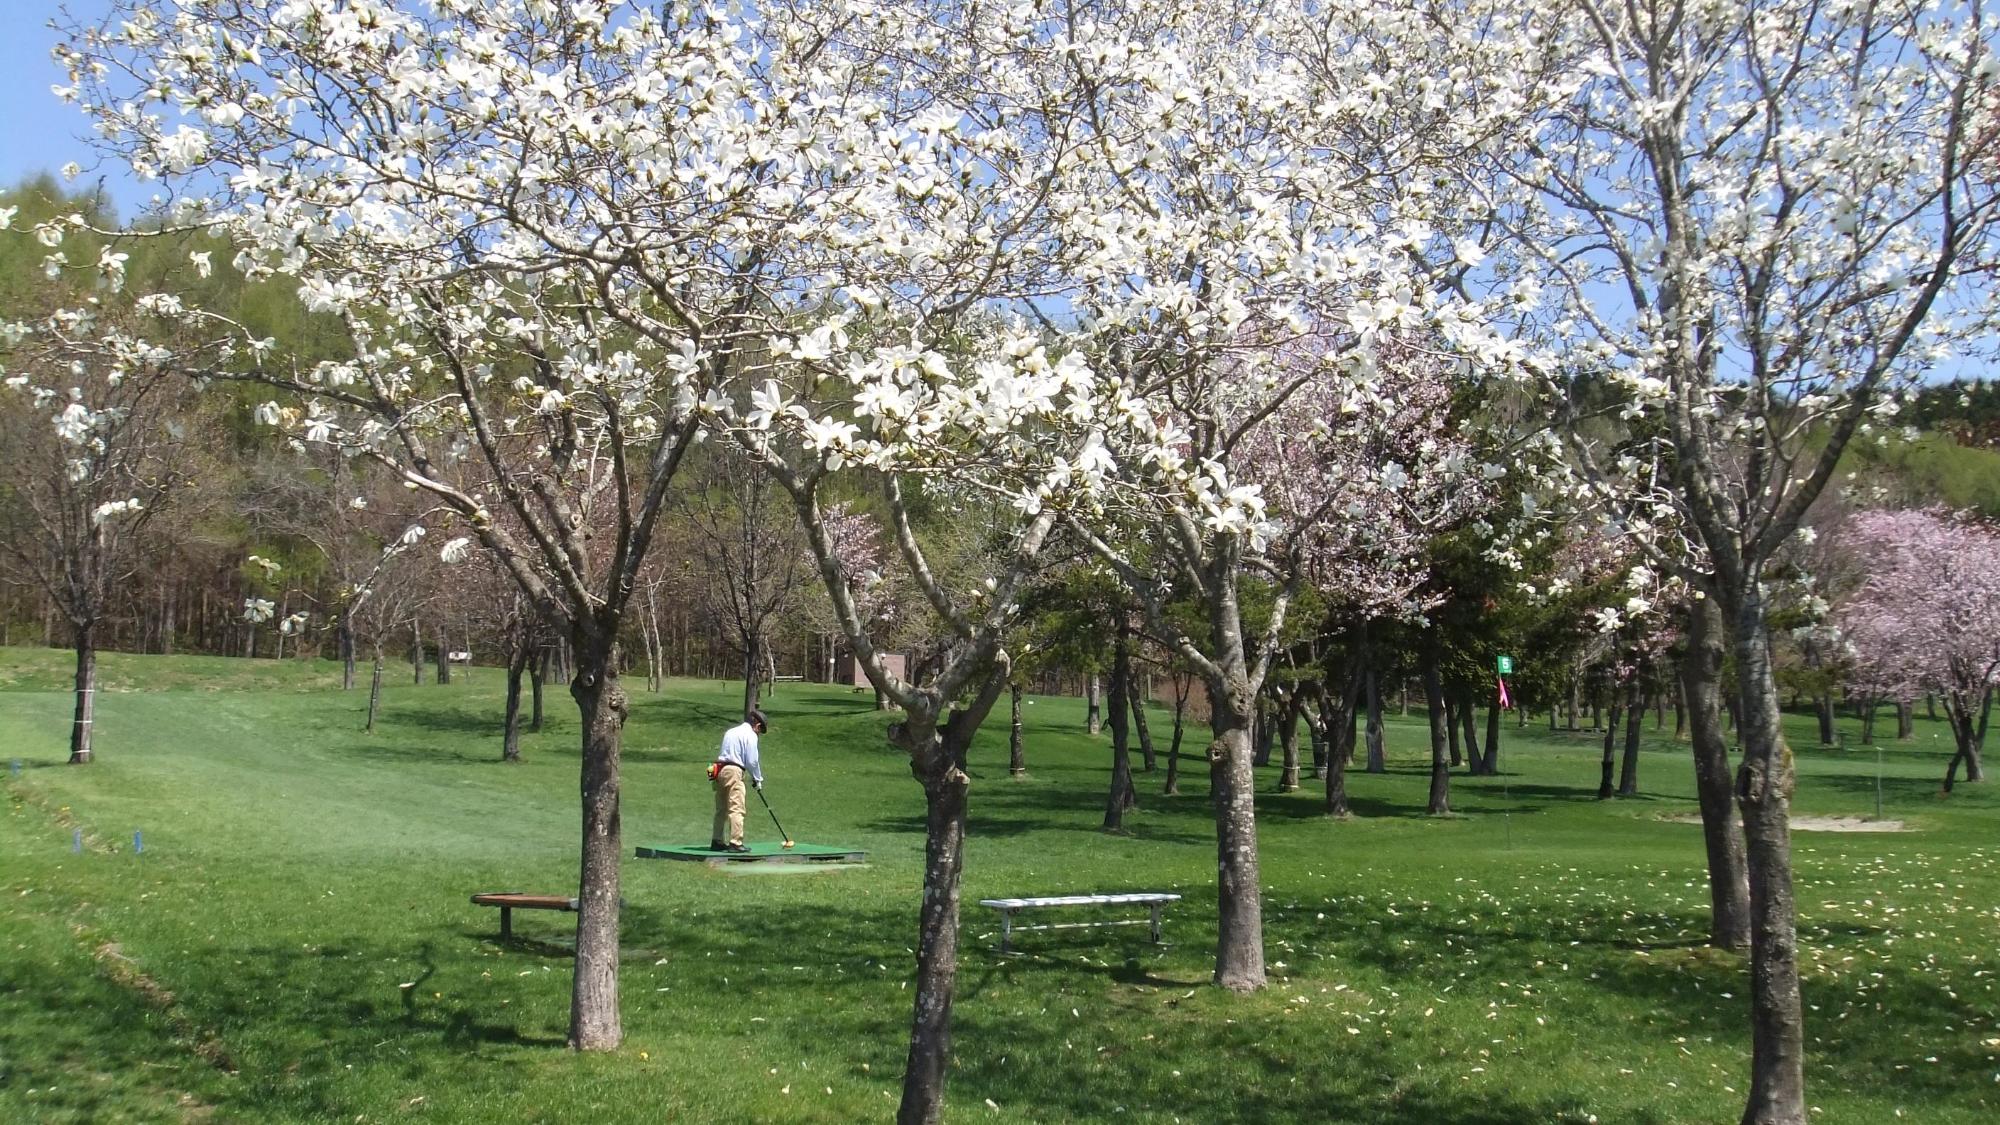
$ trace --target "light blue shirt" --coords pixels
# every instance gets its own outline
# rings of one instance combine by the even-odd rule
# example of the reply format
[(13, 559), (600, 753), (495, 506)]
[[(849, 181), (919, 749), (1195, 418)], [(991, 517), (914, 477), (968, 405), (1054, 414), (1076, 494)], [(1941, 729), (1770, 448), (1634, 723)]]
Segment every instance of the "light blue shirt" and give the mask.
[(758, 746), (758, 735), (748, 721), (727, 730), (723, 736), (717, 758), (718, 762), (737, 765), (750, 775), (757, 785), (763, 783)]

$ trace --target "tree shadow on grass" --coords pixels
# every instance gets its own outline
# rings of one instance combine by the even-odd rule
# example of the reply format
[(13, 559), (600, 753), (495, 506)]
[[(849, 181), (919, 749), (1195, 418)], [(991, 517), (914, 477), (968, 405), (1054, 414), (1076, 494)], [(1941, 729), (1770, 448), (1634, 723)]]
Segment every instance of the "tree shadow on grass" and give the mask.
[(786, 714), (803, 713), (824, 714), (879, 715), (886, 724), (895, 712), (877, 710), (872, 693), (856, 692), (851, 696), (829, 695), (823, 692), (808, 694), (781, 693), (765, 697), (761, 707), (772, 717), (774, 724)]
[[(1337, 1052), (1280, 1032), (1266, 1001), (1228, 998), (1205, 984), (1214, 898), (1197, 890), (1168, 916), (1169, 948), (1153, 947), (1136, 926), (1073, 941), (1036, 933), (1030, 957), (997, 959), (981, 935), (997, 927), (966, 906), (950, 1104), (975, 1110), (986, 1098), (1046, 1120), (1101, 1120), (1128, 1113), (1206, 1121), (1319, 1120), (1500, 1125), (1557, 1120), (1568, 1110), (1560, 1077), (1541, 1084), (1550, 1094), (1445, 1086), (1446, 1076), (1410, 1074), (1408, 1051), (1365, 1038), (1342, 1042)], [(359, 1109), (338, 1079), (345, 1062), (388, 1068), (403, 1081), (461, 1083), (468, 1068), (503, 1066), (520, 1051), (559, 1049), (569, 989), (571, 915), (524, 912), (524, 939), (501, 947), (490, 911), (472, 926), (461, 911), (390, 934), (314, 944), (192, 949), (167, 966), (193, 1022), (218, 1032), (244, 1070), (225, 1107), (248, 1118), (351, 1119)], [(808, 1042), (832, 1065), (855, 1073), (871, 1062), (886, 1083), (901, 1060), (910, 1000), (915, 895), (863, 902), (826, 892), (664, 905), (628, 904), (624, 914), (624, 986), (627, 1029), (637, 1035), (751, 1035), (732, 1013), (758, 1013), (767, 1043)], [(1396, 977), (1436, 974), (1439, 950), (1477, 951), (1480, 978), (1535, 981), (1535, 962), (1578, 958), (1572, 941), (1603, 952), (1588, 961), (1596, 979), (1563, 978), (1570, 995), (1609, 997), (1595, 1007), (1646, 1028), (1613, 1036), (1703, 1035), (1747, 1049), (1747, 989), (1741, 957), (1677, 946), (1706, 919), (1691, 910), (1623, 911), (1623, 904), (1491, 916), (1491, 904), (1392, 915), (1387, 899), (1341, 906), (1332, 921), (1316, 915), (1333, 907), (1270, 904), (1266, 937), (1276, 945), (1315, 943)], [(1808, 1016), (1815, 1073), (1837, 1065), (1857, 1088), (1901, 1082), (1958, 1105), (1977, 1049), (1968, 1035), (1939, 1046), (1942, 1065), (1915, 1072), (1879, 1034), (1929, 1028), (1940, 1018), (1971, 1029), (1979, 1013), (1938, 984), (1897, 968), (1880, 987), (1886, 1010), (1843, 1022)], [(1837, 986), (1808, 982), (1809, 1004)], [(1858, 929), (1844, 939), (1858, 947), (1872, 936)]]
[[(1029, 956), (1002, 958), (982, 945), (985, 929), (969, 916), (963, 931), (948, 1104), (970, 1113), (987, 1100), (1043, 1120), (1108, 1120), (1128, 1113), (1194, 1121), (1376, 1121), (1397, 1124), (1521, 1125), (1557, 1119), (1562, 1107), (1549, 1099), (1400, 1088), (1382, 1077), (1400, 1066), (1388, 1047), (1343, 1045), (1334, 1053), (1271, 1031), (1266, 1020), (1229, 1021), (1211, 1012), (1162, 1011), (1161, 1002), (1198, 988), (1208, 1005), (1233, 1003), (1207, 985), (1207, 967), (1151, 945), (1137, 928), (1108, 932), (1140, 936), (1052, 941), (1042, 933)], [(732, 995), (747, 1011), (785, 1010), (779, 994), (797, 986), (785, 967), (804, 964), (816, 991), (830, 991), (829, 1002), (789, 1010), (782, 1032), (787, 1038), (853, 1045), (854, 1065), (887, 1056), (901, 1064), (910, 993), (893, 986), (907, 975), (912, 903), (867, 910), (832, 907), (807, 913), (731, 908), (703, 912), (699, 927), (689, 924), (662, 937), (695, 964), (699, 948), (727, 941), (732, 964), (749, 977), (731, 976)], [(1228, 1080), (1199, 1082), (1180, 1078), (1174, 1067), (1196, 1068), (1223, 1059)]]
[(382, 763), (411, 764), (503, 765), (496, 737), (491, 755), (473, 754), (463, 750), (440, 747), (433, 743), (415, 741), (391, 735), (363, 736), (354, 741), (328, 747), (334, 753)]
[[(1323, 791), (1300, 791), (1288, 794), (1259, 794), (1256, 812), (1261, 819), (1282, 820), (1328, 820), (1335, 824), (1375, 819), (1398, 820), (1420, 820), (1435, 819), (1428, 813), (1426, 804), (1418, 802), (1397, 802), (1349, 793), (1347, 800), (1350, 816), (1344, 820), (1329, 817), (1325, 811)], [(1478, 806), (1454, 810), (1454, 816), (1485, 816), (1506, 813), (1530, 813), (1542, 811), (1543, 806), (1514, 803), (1502, 806), (1490, 805), (1482, 801)]]
[[(1573, 960), (1578, 945), (1626, 955), (1593, 958), (1588, 987), (1616, 998), (1619, 1010), (1655, 1029), (1647, 1034), (1703, 1036), (1720, 1043), (1741, 1043), (1747, 1075), (1750, 1017), (1747, 955), (1715, 949), (1699, 937), (1675, 936), (1704, 932), (1709, 918), (1700, 911), (1618, 912), (1603, 910), (1512, 916), (1504, 925), (1452, 922), (1449, 910), (1391, 914), (1384, 909), (1343, 904), (1339, 955), (1406, 976), (1436, 971), (1430, 960), (1441, 949), (1476, 954), (1482, 978), (1533, 982), (1547, 965)], [(1973, 1031), (1990, 1024), (1992, 1013), (1924, 971), (1880, 964), (1867, 957), (1890, 931), (1878, 926), (1842, 922), (1806, 925), (1801, 934), (1816, 947), (1853, 950), (1857, 956), (1843, 981), (1816, 974), (1808, 961), (1803, 985), (1810, 1082), (1836, 1078), (1849, 1089), (1910, 1088), (1945, 1102), (1969, 1094), (1968, 1077), (1991, 1069)], [(1309, 938), (1296, 912), (1279, 910), (1268, 927), (1270, 936), (1302, 942)], [(1843, 996), (1853, 994), (1858, 979), (1878, 1001), (1857, 1017), (1841, 1018), (1835, 1009)], [(1917, 1065), (1910, 1043), (1920, 1043), (1937, 1064)]]
[[(1881, 780), (1881, 791), (1886, 804), (1896, 804), (1899, 811), (1940, 802), (1946, 758), (1940, 756), (1934, 777), (1916, 777), (1885, 775)], [(1878, 779), (1871, 773), (1842, 773), (1811, 776), (1808, 780), (1813, 790), (1831, 790), (1845, 797), (1856, 798), (1872, 812)], [(1975, 791), (1986, 782), (1967, 785), (1967, 791)]]
[[(1094, 837), (1106, 835), (1099, 822), (1087, 822), (1079, 817), (1037, 816), (1019, 814), (985, 815), (975, 812), (967, 817), (967, 836), (973, 839), (1008, 839), (1039, 833), (1066, 833)], [(1213, 835), (1178, 829), (1148, 819), (1144, 808), (1127, 811), (1125, 824), (1115, 835), (1135, 840), (1156, 843), (1199, 844), (1212, 842)], [(863, 831), (922, 836), (926, 830), (925, 820), (921, 813), (878, 817), (859, 826)], [(1101, 816), (1101, 800), (1096, 810)]]
[[(1012, 838), (1040, 831), (1101, 835), (1106, 792), (1067, 784), (1012, 785), (996, 781), (974, 787), (969, 794), (968, 835), (977, 838)], [(1133, 839), (1164, 843), (1199, 844), (1213, 842), (1212, 815), (1207, 800), (1195, 801), (1142, 793), (1138, 807), (1127, 811), (1120, 834)], [(922, 835), (926, 827), (920, 811), (882, 816), (860, 826), (865, 830)]]

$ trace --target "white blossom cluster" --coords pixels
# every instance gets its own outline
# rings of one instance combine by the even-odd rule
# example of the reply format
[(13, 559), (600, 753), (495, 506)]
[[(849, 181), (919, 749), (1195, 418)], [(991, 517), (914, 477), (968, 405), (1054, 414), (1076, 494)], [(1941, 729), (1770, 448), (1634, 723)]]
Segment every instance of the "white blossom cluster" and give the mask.
[[(1053, 508), (1111, 536), (1173, 527), (1189, 566), (1219, 549), (1288, 575), (1314, 569), (1392, 602), (1425, 530), (1476, 517), (1505, 475), (1541, 462), (1490, 463), (1447, 429), (1438, 403), (1467, 382), (1537, 379), (1573, 404), (1583, 386), (1628, 431), (1678, 418), (1714, 441), (1770, 446), (1752, 488), (1780, 495), (1797, 482), (1781, 466), (1858, 384), (1913, 374), (1991, 329), (1991, 294), (1975, 288), (1994, 177), (1956, 159), (1953, 139), (1992, 128), (1992, 54), (1963, 12), (1906, 1), (1823, 13), (1801, 0), (1705, 4), (1703, 26), (1749, 28), (1646, 55), (1624, 9), (1474, 2), (1441, 21), (1424, 4), (1235, 6), (1209, 0), (945, 6), (902, 0), (805, 0), (769, 5), (327, 0), (121, 0), (117, 20), (78, 30), (60, 53), (105, 145), (174, 192), (165, 219), (222, 235), (245, 278), (283, 277), (348, 339), (340, 355), (297, 364), (245, 331), (213, 363), (279, 388), (256, 415), (292, 438), (382, 460), (494, 541), (493, 507), (510, 504), (550, 579), (574, 583), (555, 532), (633, 509), (629, 491), (685, 441), (724, 428), (758, 455), (817, 475), (857, 468), (927, 477), (940, 492), (1001, 497), (1025, 521)], [(1579, 447), (1585, 470), (1568, 485), (1615, 509), (1621, 531), (1679, 554), (1703, 513), (1670, 442)], [(108, 292), (124, 285), (127, 256), (109, 247), (86, 263), (61, 259), (77, 220), (36, 223), (51, 269), (89, 271)], [(1775, 96), (1758, 59), (1794, 44), (1801, 63)], [(139, 305), (161, 318), (200, 318), (181, 298), (148, 293)]]

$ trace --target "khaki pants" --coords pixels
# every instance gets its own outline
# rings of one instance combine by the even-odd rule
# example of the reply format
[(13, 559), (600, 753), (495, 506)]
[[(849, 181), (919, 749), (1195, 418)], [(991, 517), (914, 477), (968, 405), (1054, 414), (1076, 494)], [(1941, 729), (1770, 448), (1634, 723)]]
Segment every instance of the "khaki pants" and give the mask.
[(713, 783), (715, 795), (715, 807), (711, 840), (728, 845), (739, 845), (743, 843), (746, 800), (743, 768), (729, 763), (719, 768)]

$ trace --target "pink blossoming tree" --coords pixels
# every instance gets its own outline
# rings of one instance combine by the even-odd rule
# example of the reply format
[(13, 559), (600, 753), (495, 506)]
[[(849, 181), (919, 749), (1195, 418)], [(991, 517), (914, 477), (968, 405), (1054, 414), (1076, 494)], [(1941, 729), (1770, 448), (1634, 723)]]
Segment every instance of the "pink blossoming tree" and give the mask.
[(1905, 700), (1922, 691), (1935, 691), (1943, 698), (1956, 745), (1942, 785), (1950, 793), (1962, 765), (1968, 782), (1983, 780), (1981, 753), (1994, 683), (2000, 676), (2000, 535), (1989, 527), (1939, 511), (1864, 511), (1847, 520), (1840, 537), (1848, 553), (1871, 560), (1871, 572), (1859, 590), (1839, 608), (1837, 620), (1854, 659), (1854, 681), (1871, 694)]

